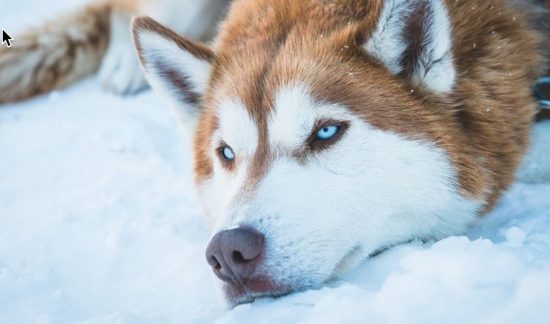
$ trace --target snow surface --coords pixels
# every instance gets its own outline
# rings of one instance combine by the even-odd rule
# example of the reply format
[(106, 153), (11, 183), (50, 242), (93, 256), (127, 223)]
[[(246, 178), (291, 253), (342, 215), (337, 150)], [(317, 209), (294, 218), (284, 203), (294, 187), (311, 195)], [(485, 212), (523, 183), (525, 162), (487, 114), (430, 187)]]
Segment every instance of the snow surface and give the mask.
[[(258, 323), (300, 322), (305, 323), (365, 322), (376, 323), (550, 323), (550, 184), (517, 184), (504, 197), (494, 212), (478, 222), (466, 236), (425, 243), (416, 242), (396, 247), (363, 263), (356, 271), (323, 288), (294, 294), (280, 299), (265, 299), (230, 310), (225, 309), (203, 255), (209, 234), (201, 218), (201, 211), (193, 192), (189, 140), (181, 138), (168, 109), (150, 92), (131, 98), (121, 98), (101, 92), (97, 78), (93, 77), (71, 88), (23, 103), (0, 107), (0, 323)], [(14, 17), (33, 14), (39, 4), (52, 2), (20, 0), (5, 21), (20, 23)], [(66, 9), (73, 0), (56, 0), (53, 12)], [(5, 0), (0, 0), (0, 24), (6, 17)], [(550, 122), (540, 127), (550, 137)]]

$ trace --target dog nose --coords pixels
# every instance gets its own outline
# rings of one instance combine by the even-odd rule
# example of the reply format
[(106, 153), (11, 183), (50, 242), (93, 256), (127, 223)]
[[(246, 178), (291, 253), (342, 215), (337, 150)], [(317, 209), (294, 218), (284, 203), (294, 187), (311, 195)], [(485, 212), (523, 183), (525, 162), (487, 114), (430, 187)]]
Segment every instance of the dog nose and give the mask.
[(246, 227), (240, 227), (234, 229), (221, 231), (214, 236), (207, 247), (206, 254), (207, 260), (217, 277), (224, 281), (228, 282), (241, 284), (254, 273), (257, 267), (259, 258), (264, 248), (264, 236), (256, 230)]

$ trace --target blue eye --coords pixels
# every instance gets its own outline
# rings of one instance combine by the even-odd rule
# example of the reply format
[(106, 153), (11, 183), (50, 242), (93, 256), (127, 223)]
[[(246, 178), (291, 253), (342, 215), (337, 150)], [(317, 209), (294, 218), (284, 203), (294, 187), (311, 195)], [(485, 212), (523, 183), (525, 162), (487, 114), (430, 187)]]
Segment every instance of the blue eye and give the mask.
[(321, 140), (329, 140), (335, 136), (337, 135), (340, 130), (340, 126), (336, 125), (328, 125), (318, 130), (316, 135), (316, 139)]
[(228, 161), (232, 161), (235, 159), (235, 155), (232, 149), (228, 146), (224, 146), (221, 150), (220, 152), (224, 159)]

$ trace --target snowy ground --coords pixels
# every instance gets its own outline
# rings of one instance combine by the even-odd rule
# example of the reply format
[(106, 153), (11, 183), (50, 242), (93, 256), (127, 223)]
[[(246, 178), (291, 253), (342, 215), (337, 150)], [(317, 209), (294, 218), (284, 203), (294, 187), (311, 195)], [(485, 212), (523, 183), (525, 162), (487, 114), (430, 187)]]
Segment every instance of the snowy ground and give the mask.
[[(94, 77), (69, 89), (24, 103), (0, 107), (0, 323), (160, 323), (169, 322), (270, 323), (293, 322), (316, 323), (352, 322), (391, 323), (449, 323), (466, 322), (489, 323), (550, 323), (550, 185), (517, 184), (502, 200), (495, 211), (475, 225), (468, 235), (425, 244), (414, 243), (394, 248), (366, 262), (357, 270), (341, 280), (319, 290), (303, 292), (275, 300), (268, 299), (227, 311), (220, 300), (203, 253), (209, 235), (201, 219), (201, 213), (193, 193), (188, 140), (180, 138), (167, 108), (157, 103), (155, 95), (149, 92), (134, 98), (122, 99), (102, 92)], [(10, 17), (1, 9), (0, 24), (10, 23), (14, 29), (37, 21), (24, 14), (38, 10), (45, 17), (75, 1), (56, 0), (56, 10), (39, 0), (21, 0), (11, 7)], [(542, 126), (550, 139), (550, 123)]]

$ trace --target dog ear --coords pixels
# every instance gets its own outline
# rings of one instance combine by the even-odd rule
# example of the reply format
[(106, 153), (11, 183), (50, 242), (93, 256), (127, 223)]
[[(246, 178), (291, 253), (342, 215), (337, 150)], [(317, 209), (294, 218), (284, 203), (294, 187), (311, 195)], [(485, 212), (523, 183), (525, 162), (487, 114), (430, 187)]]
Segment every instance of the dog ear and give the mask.
[(212, 63), (216, 60), (214, 52), (204, 44), (183, 38), (154, 20), (147, 17), (135, 18), (132, 24), (134, 43), (136, 48), (147, 79), (153, 89), (168, 99), (186, 114), (185, 118), (196, 120), (198, 116), (200, 103), (205, 91), (210, 75)]
[(414, 86), (423, 86), (433, 91), (441, 93), (450, 92), (455, 84), (456, 72), (452, 56), (452, 29), (445, 3), (441, 0), (386, 0), (375, 29), (365, 45), (367, 52), (382, 62), (392, 74), (404, 76), (409, 79)]

